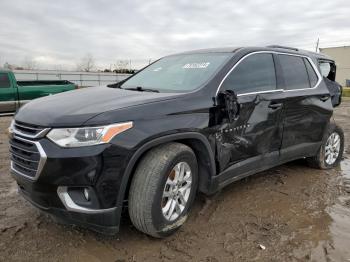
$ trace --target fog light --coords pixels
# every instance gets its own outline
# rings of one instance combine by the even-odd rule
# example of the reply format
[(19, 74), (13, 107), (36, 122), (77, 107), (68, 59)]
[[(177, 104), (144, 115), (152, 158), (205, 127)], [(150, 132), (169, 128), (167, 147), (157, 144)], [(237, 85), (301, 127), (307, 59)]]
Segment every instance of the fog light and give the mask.
[(83, 191), (85, 199), (88, 201), (90, 201), (89, 190), (88, 188), (84, 188), (84, 191)]

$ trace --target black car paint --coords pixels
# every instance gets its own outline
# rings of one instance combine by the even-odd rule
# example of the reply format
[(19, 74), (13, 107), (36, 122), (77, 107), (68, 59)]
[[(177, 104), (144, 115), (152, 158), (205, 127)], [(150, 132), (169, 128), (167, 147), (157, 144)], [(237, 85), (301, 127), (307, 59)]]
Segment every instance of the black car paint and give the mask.
[[(16, 120), (26, 123), (29, 123), (40, 126), (55, 127), (62, 127), (81, 126), (89, 120), (97, 116), (102, 113), (107, 114), (112, 111), (118, 119), (118, 113), (121, 109), (126, 110), (131, 107), (143, 105), (154, 102), (165, 101), (176, 97), (179, 94), (169, 93), (164, 93), (138, 92), (119, 89), (115, 89), (104, 87), (93, 87), (91, 88), (81, 89), (41, 98), (36, 100), (34, 103), (26, 104), (16, 117)], [(116, 119), (109, 119), (96, 124), (104, 125), (112, 122)]]
[[(59, 147), (46, 138), (39, 139), (47, 155), (46, 166), (35, 183), (13, 172), (24, 196), (40, 208), (72, 222), (88, 226), (100, 231), (113, 232), (118, 230), (121, 213), (135, 166), (145, 153), (154, 146), (171, 141), (179, 141), (192, 147), (198, 157), (200, 178), (199, 191), (208, 194), (212, 194), (224, 186), (243, 177), (298, 158), (312, 156), (317, 152), (333, 111), (330, 99), (323, 100), (329, 93), (323, 81), (314, 89), (283, 92), (284, 84), (280, 69), (276, 68), (278, 89), (283, 90), (267, 93), (241, 95), (237, 97), (239, 112), (235, 118), (228, 117), (227, 110), (218, 99), (218, 88), (223, 78), (240, 59), (253, 52), (277, 52), (308, 56), (317, 64), (317, 58), (312, 54), (277, 48), (242, 48), (230, 50), (234, 55), (206, 85), (190, 93), (160, 93), (129, 91), (116, 88), (92, 88), (64, 93), (55, 96), (42, 98), (27, 104), (16, 115), (14, 120), (43, 127), (63, 127), (96, 126), (128, 121), (133, 121), (133, 128), (115, 137), (109, 144), (89, 147), (64, 149)], [(82, 214), (66, 211), (56, 192), (58, 185), (77, 187), (90, 186), (97, 200), (87, 206), (97, 209), (116, 208), (107, 214)], [(87, 175), (91, 172), (96, 172), (97, 176), (91, 181)]]

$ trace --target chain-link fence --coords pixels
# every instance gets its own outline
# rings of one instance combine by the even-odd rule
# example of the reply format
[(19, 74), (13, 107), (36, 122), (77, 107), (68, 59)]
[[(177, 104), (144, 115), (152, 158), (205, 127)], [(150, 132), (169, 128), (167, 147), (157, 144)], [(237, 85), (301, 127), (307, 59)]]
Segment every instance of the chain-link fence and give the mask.
[(99, 72), (82, 72), (60, 71), (55, 71), (47, 70), (43, 71), (37, 70), (13, 70), (17, 80), (19, 81), (42, 80), (66, 80), (74, 83), (79, 86), (83, 87), (94, 86), (101, 86), (118, 82), (124, 79), (130, 75), (128, 74), (122, 74)]

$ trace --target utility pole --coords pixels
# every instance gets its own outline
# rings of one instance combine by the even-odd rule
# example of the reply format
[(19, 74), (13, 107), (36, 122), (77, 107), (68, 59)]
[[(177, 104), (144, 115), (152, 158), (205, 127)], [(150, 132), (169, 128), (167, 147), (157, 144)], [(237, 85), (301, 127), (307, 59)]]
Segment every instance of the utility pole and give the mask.
[(319, 44), (319, 39), (318, 37), (316, 44), (316, 50), (314, 51), (318, 52)]

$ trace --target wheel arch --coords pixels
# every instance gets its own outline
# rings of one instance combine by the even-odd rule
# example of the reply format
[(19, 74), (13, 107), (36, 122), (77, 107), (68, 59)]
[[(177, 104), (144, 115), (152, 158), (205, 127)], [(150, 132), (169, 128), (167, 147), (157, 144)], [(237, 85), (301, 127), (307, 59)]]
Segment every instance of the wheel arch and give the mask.
[(205, 136), (199, 133), (193, 132), (184, 132), (186, 133), (174, 134), (168, 135), (156, 138), (142, 145), (133, 155), (128, 163), (123, 176), (119, 193), (118, 192), (117, 206), (122, 206), (125, 199), (127, 199), (127, 195), (134, 172), (134, 171), (140, 160), (149, 150), (159, 145), (171, 142), (176, 142), (184, 144), (190, 147), (194, 152), (197, 158), (198, 165), (199, 181), (199, 186), (198, 191), (205, 193), (210, 193), (210, 185), (211, 177), (216, 174), (216, 170), (214, 154), (209, 143), (209, 142)]

